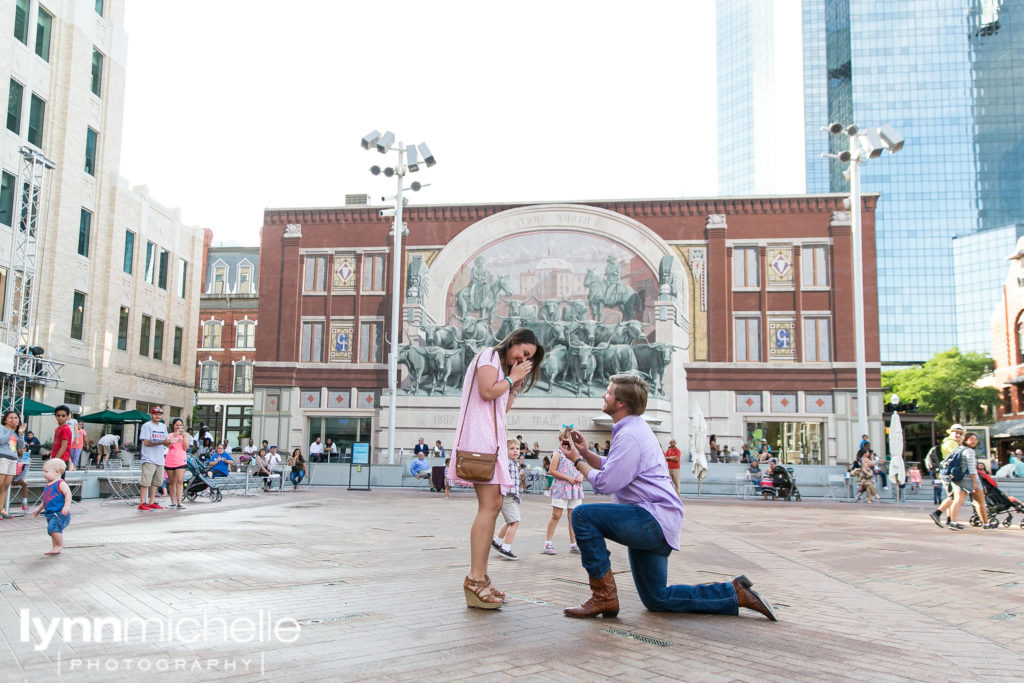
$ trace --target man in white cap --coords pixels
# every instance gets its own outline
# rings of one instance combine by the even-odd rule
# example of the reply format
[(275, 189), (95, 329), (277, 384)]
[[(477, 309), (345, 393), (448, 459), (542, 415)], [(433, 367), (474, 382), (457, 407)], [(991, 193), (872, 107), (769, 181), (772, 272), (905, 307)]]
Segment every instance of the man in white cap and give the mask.
[[(947, 435), (943, 440), (940, 446), (940, 450), (944, 461), (957, 448), (963, 444), (965, 430), (961, 424), (955, 423), (947, 431)], [(952, 482), (942, 481), (943, 487), (946, 491), (946, 497), (935, 511), (928, 515), (940, 529), (944, 526), (942, 522), (942, 514), (946, 513), (946, 527), (956, 529), (951, 524), (948, 512), (954, 501)]]

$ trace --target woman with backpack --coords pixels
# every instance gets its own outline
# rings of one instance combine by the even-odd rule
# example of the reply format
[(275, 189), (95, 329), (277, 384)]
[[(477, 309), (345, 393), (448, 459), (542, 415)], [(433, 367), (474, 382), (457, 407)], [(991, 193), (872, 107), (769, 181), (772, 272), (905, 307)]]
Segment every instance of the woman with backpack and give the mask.
[[(946, 528), (959, 531), (965, 527), (957, 521), (960, 508), (970, 494), (978, 503), (978, 513), (982, 523), (982, 527), (987, 529), (996, 528), (997, 524), (989, 522), (983, 492), (976, 473), (977, 467), (977, 457), (974, 449), (978, 442), (976, 433), (967, 433), (963, 439), (962, 445), (953, 450), (941, 466), (940, 475), (944, 480), (948, 478), (953, 495), (945, 500), (930, 516), (935, 523), (941, 527), (941, 514), (944, 508), (949, 510), (949, 520), (945, 523)], [(980, 493), (980, 501), (975, 497), (974, 492)]]

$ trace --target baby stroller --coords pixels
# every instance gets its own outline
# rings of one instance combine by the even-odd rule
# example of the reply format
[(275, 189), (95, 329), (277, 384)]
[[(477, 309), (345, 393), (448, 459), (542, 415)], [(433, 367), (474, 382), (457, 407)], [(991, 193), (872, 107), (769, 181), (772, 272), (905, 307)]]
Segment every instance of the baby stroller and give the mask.
[(765, 500), (780, 498), (790, 501), (800, 501), (801, 497), (795, 481), (794, 471), (792, 467), (786, 468), (780, 465), (776, 465), (772, 470), (772, 481), (770, 485), (762, 482), (761, 493)]
[[(1006, 517), (1002, 521), (1003, 527), (1010, 527), (1013, 522), (1013, 512), (1024, 513), (1024, 504), (1000, 490), (995, 480), (986, 471), (978, 470), (977, 473), (984, 491), (989, 520), (996, 520), (998, 515), (1006, 513)], [(981, 526), (981, 519), (975, 510), (970, 520), (972, 526)], [(1019, 525), (1024, 530), (1024, 518)]]
[(187, 500), (192, 501), (196, 500), (197, 496), (208, 490), (211, 502), (220, 502), (222, 498), (222, 494), (220, 490), (214, 483), (213, 478), (209, 476), (208, 471), (196, 456), (189, 454), (187, 458), (186, 466), (191, 476), (185, 488), (184, 494)]

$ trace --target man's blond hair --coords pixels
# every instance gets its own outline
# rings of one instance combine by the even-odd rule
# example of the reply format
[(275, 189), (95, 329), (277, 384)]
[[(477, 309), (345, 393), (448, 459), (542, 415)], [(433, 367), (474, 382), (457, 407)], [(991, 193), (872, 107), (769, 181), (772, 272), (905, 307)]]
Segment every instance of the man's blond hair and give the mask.
[(630, 415), (640, 415), (645, 412), (648, 398), (649, 386), (640, 376), (625, 374), (612, 375), (610, 381), (614, 387), (613, 394), (615, 399), (622, 402)]

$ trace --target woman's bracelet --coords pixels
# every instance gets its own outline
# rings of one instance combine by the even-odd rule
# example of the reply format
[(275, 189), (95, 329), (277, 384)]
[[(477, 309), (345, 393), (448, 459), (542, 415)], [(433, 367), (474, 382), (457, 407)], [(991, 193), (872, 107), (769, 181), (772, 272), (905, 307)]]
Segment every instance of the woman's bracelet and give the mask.
[(508, 377), (503, 378), (509, 383), (510, 388), (510, 392), (514, 392), (514, 384), (512, 380)]

